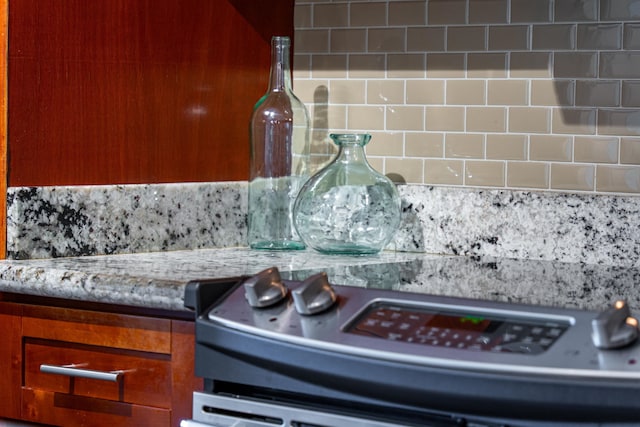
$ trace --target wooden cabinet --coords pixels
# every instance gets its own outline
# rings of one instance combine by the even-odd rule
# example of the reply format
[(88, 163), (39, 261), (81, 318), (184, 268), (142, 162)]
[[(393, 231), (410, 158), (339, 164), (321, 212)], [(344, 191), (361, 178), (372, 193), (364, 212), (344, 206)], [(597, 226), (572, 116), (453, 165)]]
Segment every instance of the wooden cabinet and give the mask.
[(0, 416), (56, 426), (178, 426), (181, 419), (191, 418), (192, 391), (201, 388), (201, 381), (194, 376), (194, 322), (176, 319), (7, 302), (0, 302), (0, 329), (9, 344), (0, 348), (0, 366), (8, 375), (0, 381), (0, 398), (4, 403), (0, 407)]
[(20, 0), (0, 0), (0, 4), (8, 1), (8, 120), (9, 186), (27, 186), (221, 181), (247, 180), (248, 175), (248, 124), (254, 103), (266, 92), (269, 74), (271, 35), (293, 35), (294, 0), (153, 0)]
[(0, 335), (2, 342), (0, 345), (0, 417), (20, 418), (21, 406), (20, 392), (22, 359), (21, 342), (21, 306), (17, 304), (0, 302)]
[(0, 0), (0, 178), (0, 218), (0, 258), (4, 259), (6, 256), (6, 225), (6, 209), (7, 169), (7, 163), (6, 159), (7, 153), (7, 105), (8, 101), (7, 90), (7, 83), (8, 23), (8, 0)]

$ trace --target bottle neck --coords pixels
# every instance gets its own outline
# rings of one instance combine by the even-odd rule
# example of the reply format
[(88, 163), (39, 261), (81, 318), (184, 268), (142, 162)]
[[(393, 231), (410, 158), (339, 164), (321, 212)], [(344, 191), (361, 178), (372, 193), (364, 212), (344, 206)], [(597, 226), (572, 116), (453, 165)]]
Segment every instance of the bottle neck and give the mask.
[(273, 37), (271, 43), (271, 66), (269, 87), (269, 91), (278, 91), (291, 90), (290, 53), (290, 41), (288, 37)]

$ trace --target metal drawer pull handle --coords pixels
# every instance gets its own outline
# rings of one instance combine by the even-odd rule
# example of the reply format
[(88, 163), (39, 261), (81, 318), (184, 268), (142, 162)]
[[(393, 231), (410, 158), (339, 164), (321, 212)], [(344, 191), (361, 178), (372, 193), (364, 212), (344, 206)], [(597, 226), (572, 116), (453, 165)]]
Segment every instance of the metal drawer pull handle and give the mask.
[(114, 371), (108, 372), (85, 369), (78, 369), (82, 366), (86, 366), (86, 364), (80, 364), (62, 365), (62, 366), (42, 364), (40, 367), (41, 372), (46, 373), (91, 379), (115, 382), (119, 381), (120, 377), (124, 374), (124, 371)]

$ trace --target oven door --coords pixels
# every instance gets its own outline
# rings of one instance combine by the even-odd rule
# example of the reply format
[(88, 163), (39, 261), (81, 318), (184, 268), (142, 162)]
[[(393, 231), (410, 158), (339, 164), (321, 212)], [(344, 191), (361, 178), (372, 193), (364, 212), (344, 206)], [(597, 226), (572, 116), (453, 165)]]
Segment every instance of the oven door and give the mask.
[[(193, 400), (193, 420), (182, 421), (181, 427), (307, 427), (412, 427), (416, 424), (400, 424), (387, 422), (376, 419), (376, 414), (368, 414), (362, 417), (354, 417), (335, 412), (313, 410), (297, 405), (278, 404), (242, 398), (195, 392)], [(442, 417), (442, 419), (434, 419), (421, 423), (421, 427), (443, 427), (460, 426), (462, 420), (450, 417)], [(476, 424), (480, 426), (488, 426), (494, 424)]]

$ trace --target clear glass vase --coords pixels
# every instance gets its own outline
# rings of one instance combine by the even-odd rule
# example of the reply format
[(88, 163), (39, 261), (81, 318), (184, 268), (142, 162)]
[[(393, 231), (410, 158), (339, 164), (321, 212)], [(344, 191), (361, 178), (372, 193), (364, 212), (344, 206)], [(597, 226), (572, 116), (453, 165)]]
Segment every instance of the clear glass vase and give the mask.
[(363, 147), (371, 140), (370, 134), (331, 134), (330, 136), (338, 147), (338, 153), (332, 162), (307, 181), (297, 197), (294, 209), (294, 222), (299, 234), (308, 246), (322, 253), (339, 254), (373, 254), (378, 252), (388, 244), (398, 227), (400, 220), (400, 198), (395, 186), (389, 179), (372, 168), (367, 161)]

